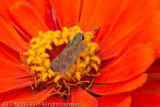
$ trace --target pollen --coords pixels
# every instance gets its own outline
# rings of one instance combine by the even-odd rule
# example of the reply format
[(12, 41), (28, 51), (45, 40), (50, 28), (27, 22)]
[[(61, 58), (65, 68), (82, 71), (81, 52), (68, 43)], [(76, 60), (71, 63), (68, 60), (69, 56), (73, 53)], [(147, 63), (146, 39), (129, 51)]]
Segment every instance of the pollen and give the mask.
[[(97, 43), (91, 41), (94, 37), (93, 32), (83, 32), (79, 26), (74, 26), (69, 28), (68, 27), (64, 27), (63, 26), (62, 31), (58, 30), (54, 31), (50, 30), (46, 32), (39, 31), (38, 33), (38, 37), (32, 38), (29, 43), (30, 49), (29, 48), (27, 52), (22, 53), (21, 58), (23, 63), (28, 69), (27, 71), (32, 74), (35, 80), (34, 90), (35, 89), (39, 87), (44, 88), (45, 88), (52, 85), (53, 87), (53, 94), (59, 94), (62, 96), (66, 95), (70, 95), (70, 88), (73, 87), (79, 86), (85, 88), (85, 90), (90, 89), (88, 88), (92, 85), (95, 76), (99, 76), (98, 70), (99, 70), (101, 63), (101, 61), (97, 54), (99, 50), (99, 47)], [(62, 46), (66, 46), (68, 42), (72, 40), (77, 33), (82, 33), (84, 34), (84, 38), (83, 42), (86, 46), (85, 50), (79, 54), (79, 55), (76, 61), (68, 72), (63, 74), (59, 72), (55, 72), (51, 70), (50, 66), (52, 61), (56, 56), (55, 51)]]

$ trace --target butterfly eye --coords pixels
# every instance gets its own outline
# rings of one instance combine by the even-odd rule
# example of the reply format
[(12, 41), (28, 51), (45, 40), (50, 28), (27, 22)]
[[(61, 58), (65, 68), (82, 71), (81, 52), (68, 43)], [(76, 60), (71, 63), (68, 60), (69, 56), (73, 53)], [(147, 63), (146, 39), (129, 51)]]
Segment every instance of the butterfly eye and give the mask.
[(82, 40), (84, 40), (84, 35), (82, 33), (81, 36)]

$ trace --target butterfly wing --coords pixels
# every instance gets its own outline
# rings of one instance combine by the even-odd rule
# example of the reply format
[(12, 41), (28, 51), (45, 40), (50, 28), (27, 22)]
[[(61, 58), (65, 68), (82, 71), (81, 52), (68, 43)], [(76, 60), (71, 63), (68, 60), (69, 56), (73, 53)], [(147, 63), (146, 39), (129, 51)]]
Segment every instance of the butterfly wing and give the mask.
[(61, 55), (59, 55), (52, 61), (51, 65), (51, 69), (55, 72), (59, 72), (64, 74), (64, 73), (68, 72), (73, 65), (76, 61), (80, 52), (82, 52), (84, 49), (84, 45), (82, 41), (80, 42), (78, 42), (73, 45), (70, 46), (65, 48), (60, 54)]

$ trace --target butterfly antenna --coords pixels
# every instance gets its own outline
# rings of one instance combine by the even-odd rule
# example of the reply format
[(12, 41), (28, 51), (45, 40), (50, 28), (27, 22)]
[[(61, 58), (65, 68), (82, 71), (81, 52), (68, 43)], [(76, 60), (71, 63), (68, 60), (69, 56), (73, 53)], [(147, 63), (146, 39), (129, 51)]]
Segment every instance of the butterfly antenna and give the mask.
[(70, 23), (68, 21), (68, 25), (70, 28)]

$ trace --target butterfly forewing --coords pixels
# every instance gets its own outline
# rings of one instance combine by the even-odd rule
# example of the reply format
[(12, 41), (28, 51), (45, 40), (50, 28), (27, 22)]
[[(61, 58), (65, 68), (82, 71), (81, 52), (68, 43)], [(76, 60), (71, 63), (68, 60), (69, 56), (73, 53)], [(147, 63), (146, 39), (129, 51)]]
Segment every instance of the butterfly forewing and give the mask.
[(80, 37), (84, 35), (81, 33), (77, 33), (79, 34), (76, 34), (74, 38), (70, 41), (62, 52), (54, 59), (53, 60), (51, 63), (51, 68), (53, 71), (54, 72), (58, 72), (63, 74), (69, 71), (70, 69), (76, 61), (80, 52), (81, 52), (85, 49), (83, 41), (84, 40)]

